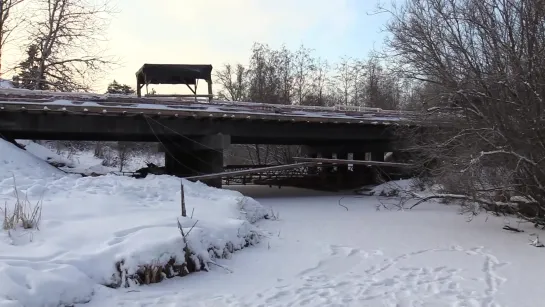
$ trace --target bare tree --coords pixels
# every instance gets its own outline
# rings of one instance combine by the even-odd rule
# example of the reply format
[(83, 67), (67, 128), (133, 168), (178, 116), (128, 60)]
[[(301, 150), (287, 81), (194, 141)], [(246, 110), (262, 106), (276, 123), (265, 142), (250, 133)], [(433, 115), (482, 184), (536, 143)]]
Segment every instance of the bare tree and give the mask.
[(334, 85), (335, 93), (338, 98), (339, 103), (343, 105), (349, 105), (351, 102), (351, 96), (353, 91), (354, 79), (352, 60), (349, 58), (342, 58), (340, 62), (336, 65), (336, 73), (334, 77)]
[(113, 62), (103, 55), (103, 50), (96, 49), (100, 42), (105, 40), (104, 35), (108, 22), (108, 18), (112, 11), (107, 0), (101, 2), (97, 1), (91, 3), (84, 0), (34, 0), (36, 16), (30, 20), (28, 41), (30, 47), (34, 48), (35, 52), (33, 59), (26, 67), (20, 67), (20, 70), (32, 70), (34, 79), (32, 83), (33, 89), (47, 88), (62, 91), (88, 91), (94, 75)]
[(134, 143), (126, 142), (118, 142), (117, 145), (117, 158), (119, 165), (119, 171), (122, 172), (125, 167), (128, 166), (129, 160), (130, 160), (132, 151), (135, 144)]
[(13, 31), (19, 26), (20, 26), (25, 19), (20, 16), (16, 16), (14, 20), (12, 15), (17, 6), (23, 3), (26, 0), (0, 0), (0, 77), (2, 72), (2, 58), (3, 52), (7, 43), (8, 43), (12, 36)]
[(270, 70), (271, 76), (270, 78), (271, 82), (278, 82), (279, 87), (277, 96), (279, 100), (278, 104), (292, 104), (294, 81), (294, 54), (283, 46), (279, 51), (271, 51), (270, 62), (271, 69)]
[(287, 102), (282, 100), (282, 97), (285, 97), (285, 90), (281, 88), (282, 83), (281, 78), (286, 76), (281, 76), (279, 72), (281, 68), (286, 67), (289, 63), (284, 63), (280, 66), (280, 58), (277, 51), (270, 49), (267, 45), (255, 44), (252, 50), (248, 72), (249, 74), (248, 95), (251, 100), (265, 103), (278, 104)]
[(242, 64), (238, 64), (234, 67), (230, 64), (226, 64), (224, 67), (216, 72), (216, 81), (222, 88), (217, 96), (232, 101), (241, 101), (246, 98), (248, 94), (247, 83), (247, 79), (248, 73), (246, 69)]
[(412, 139), (425, 162), (436, 166), (427, 170), (436, 178), (451, 178), (442, 181), (448, 192), (466, 195), (467, 199), (482, 204), (481, 208), (494, 211), (515, 213), (536, 225), (545, 225), (545, 113), (543, 98), (545, 94), (545, 7), (543, 1), (531, 0), (506, 1), (500, 0), (408, 0), (406, 5), (392, 12), (394, 17), (388, 27), (392, 35), (388, 44), (393, 52), (399, 68), (405, 76), (432, 85), (435, 101), (433, 111), (446, 116), (458, 129), (441, 129), (426, 134), (414, 134)]
[(329, 74), (329, 65), (326, 61), (319, 59), (314, 59), (315, 64), (313, 74), (308, 95), (301, 101), (301, 104), (306, 105), (325, 106), (329, 104), (332, 104), (330, 95), (329, 95), (327, 86), (330, 82), (328, 74)]
[(366, 106), (382, 108), (383, 109), (394, 110), (399, 108), (402, 94), (401, 91), (401, 81), (395, 72), (387, 70), (380, 62), (377, 56), (372, 55), (366, 63), (366, 78), (364, 82), (364, 92), (366, 96), (365, 103)]
[(311, 50), (302, 46), (294, 53), (294, 85), (293, 87), (295, 100), (294, 103), (297, 104), (303, 104), (307, 96), (311, 94), (312, 86), (311, 88), (312, 76), (316, 68), (316, 64), (314, 59), (311, 54)]

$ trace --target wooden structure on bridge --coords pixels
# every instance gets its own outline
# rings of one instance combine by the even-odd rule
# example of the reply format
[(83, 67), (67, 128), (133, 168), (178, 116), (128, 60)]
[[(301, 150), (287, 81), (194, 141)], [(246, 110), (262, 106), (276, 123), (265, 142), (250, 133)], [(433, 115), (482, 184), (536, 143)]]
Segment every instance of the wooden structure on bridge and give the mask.
[[(141, 91), (143, 86), (146, 85), (146, 94), (148, 94), (148, 84), (179, 84), (186, 85), (193, 94), (187, 95), (153, 95), (159, 97), (196, 97), (207, 97), (210, 101), (213, 97), (211, 76), (212, 70), (212, 65), (173, 64), (145, 64), (136, 72), (137, 84), (137, 93), (138, 97), (141, 97)], [(202, 95), (197, 94), (198, 79), (207, 81), (208, 88), (208, 94)]]
[[(311, 158), (301, 157), (294, 158), (295, 163), (283, 165), (279, 165), (255, 167), (250, 166), (246, 169), (194, 176), (184, 178), (191, 181), (202, 181), (224, 179), (228, 184), (232, 178), (242, 178), (240, 183), (244, 185), (247, 183), (275, 185), (281, 186), (283, 185), (290, 186), (310, 187), (314, 188), (319, 187), (323, 187), (328, 185), (324, 180), (329, 174), (309, 171), (311, 168), (315, 170), (320, 167), (323, 170), (330, 169), (337, 165), (361, 165), (369, 167), (369, 173), (378, 168), (384, 168), (410, 170), (414, 167), (412, 164), (404, 163), (343, 159)], [(332, 175), (335, 177), (334, 181), (338, 187), (343, 185), (341, 176), (348, 176), (345, 181), (354, 181), (354, 177), (361, 177), (361, 173), (348, 174), (341, 172)], [(297, 172), (285, 173), (288, 171), (307, 168), (307, 172)], [(359, 186), (360, 182), (354, 182), (355, 186)]]

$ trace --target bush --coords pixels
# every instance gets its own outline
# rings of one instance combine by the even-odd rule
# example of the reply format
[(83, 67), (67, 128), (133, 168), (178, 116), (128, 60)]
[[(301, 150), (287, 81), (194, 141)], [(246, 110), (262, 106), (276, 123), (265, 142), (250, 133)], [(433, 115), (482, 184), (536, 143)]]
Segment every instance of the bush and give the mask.
[(16, 202), (12, 211), (9, 211), (7, 201), (5, 204), (3, 209), (0, 209), (2, 211), (4, 217), (3, 220), (3, 229), (8, 231), (17, 229), (18, 227), (22, 227), (24, 229), (39, 229), (39, 223), (41, 219), (42, 207), (42, 201), (40, 200), (34, 205), (29, 201), (26, 195), (23, 199), (17, 190), (16, 184), (14, 184), (16, 197)]

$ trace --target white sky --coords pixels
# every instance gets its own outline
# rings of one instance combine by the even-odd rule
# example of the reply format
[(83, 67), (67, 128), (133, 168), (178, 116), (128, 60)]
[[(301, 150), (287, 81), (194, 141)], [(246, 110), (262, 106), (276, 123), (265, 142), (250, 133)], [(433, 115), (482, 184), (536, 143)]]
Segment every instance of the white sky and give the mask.
[[(122, 66), (110, 72), (103, 81), (96, 84), (96, 90), (100, 92), (104, 91), (108, 83), (115, 79), (119, 82), (135, 86), (134, 74), (143, 63), (211, 64), (217, 69), (225, 63), (245, 63), (253, 42), (267, 43), (276, 49), (285, 43), (289, 48), (296, 48), (301, 44), (316, 50), (316, 54), (333, 61), (343, 55), (358, 57), (365, 57), (374, 46), (380, 45), (383, 36), (378, 33), (386, 18), (385, 16), (369, 16), (376, 6), (376, 0), (178, 0), (113, 0), (119, 12), (115, 15), (107, 35), (110, 40), (108, 44), (110, 54), (120, 58)], [(13, 47), (9, 52), (12, 57), (20, 48)]]

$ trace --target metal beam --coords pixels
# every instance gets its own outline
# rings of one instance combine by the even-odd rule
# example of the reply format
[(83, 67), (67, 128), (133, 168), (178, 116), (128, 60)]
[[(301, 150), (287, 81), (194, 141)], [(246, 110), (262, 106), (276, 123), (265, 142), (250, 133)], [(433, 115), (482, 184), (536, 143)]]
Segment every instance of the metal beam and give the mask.
[[(84, 140), (157, 141), (157, 136), (163, 140), (180, 141), (188, 137), (218, 134), (231, 135), (231, 143), (268, 144), (310, 144), (314, 145), (338, 143), (351, 143), (381, 140), (394, 140), (394, 135), (387, 127), (378, 125), (355, 125), (347, 124), (294, 122), (286, 123), (278, 121), (265, 121), (258, 118), (254, 120), (235, 120), (238, 118), (212, 118), (208, 116), (195, 118), (191, 116), (176, 118), (154, 118), (150, 116), (127, 116), (113, 115), (108, 112), (103, 115), (75, 115), (69, 110), (65, 113), (26, 112), (4, 112), (0, 111), (0, 131), (3, 135), (17, 139)], [(155, 110), (161, 113), (165, 115), (163, 110)]]
[(296, 157), (292, 160), (300, 162), (310, 162), (330, 164), (353, 164), (358, 165), (377, 166), (390, 167), (409, 168), (413, 168), (414, 165), (406, 163), (382, 162), (375, 161), (359, 160), (338, 159), (318, 158)]

